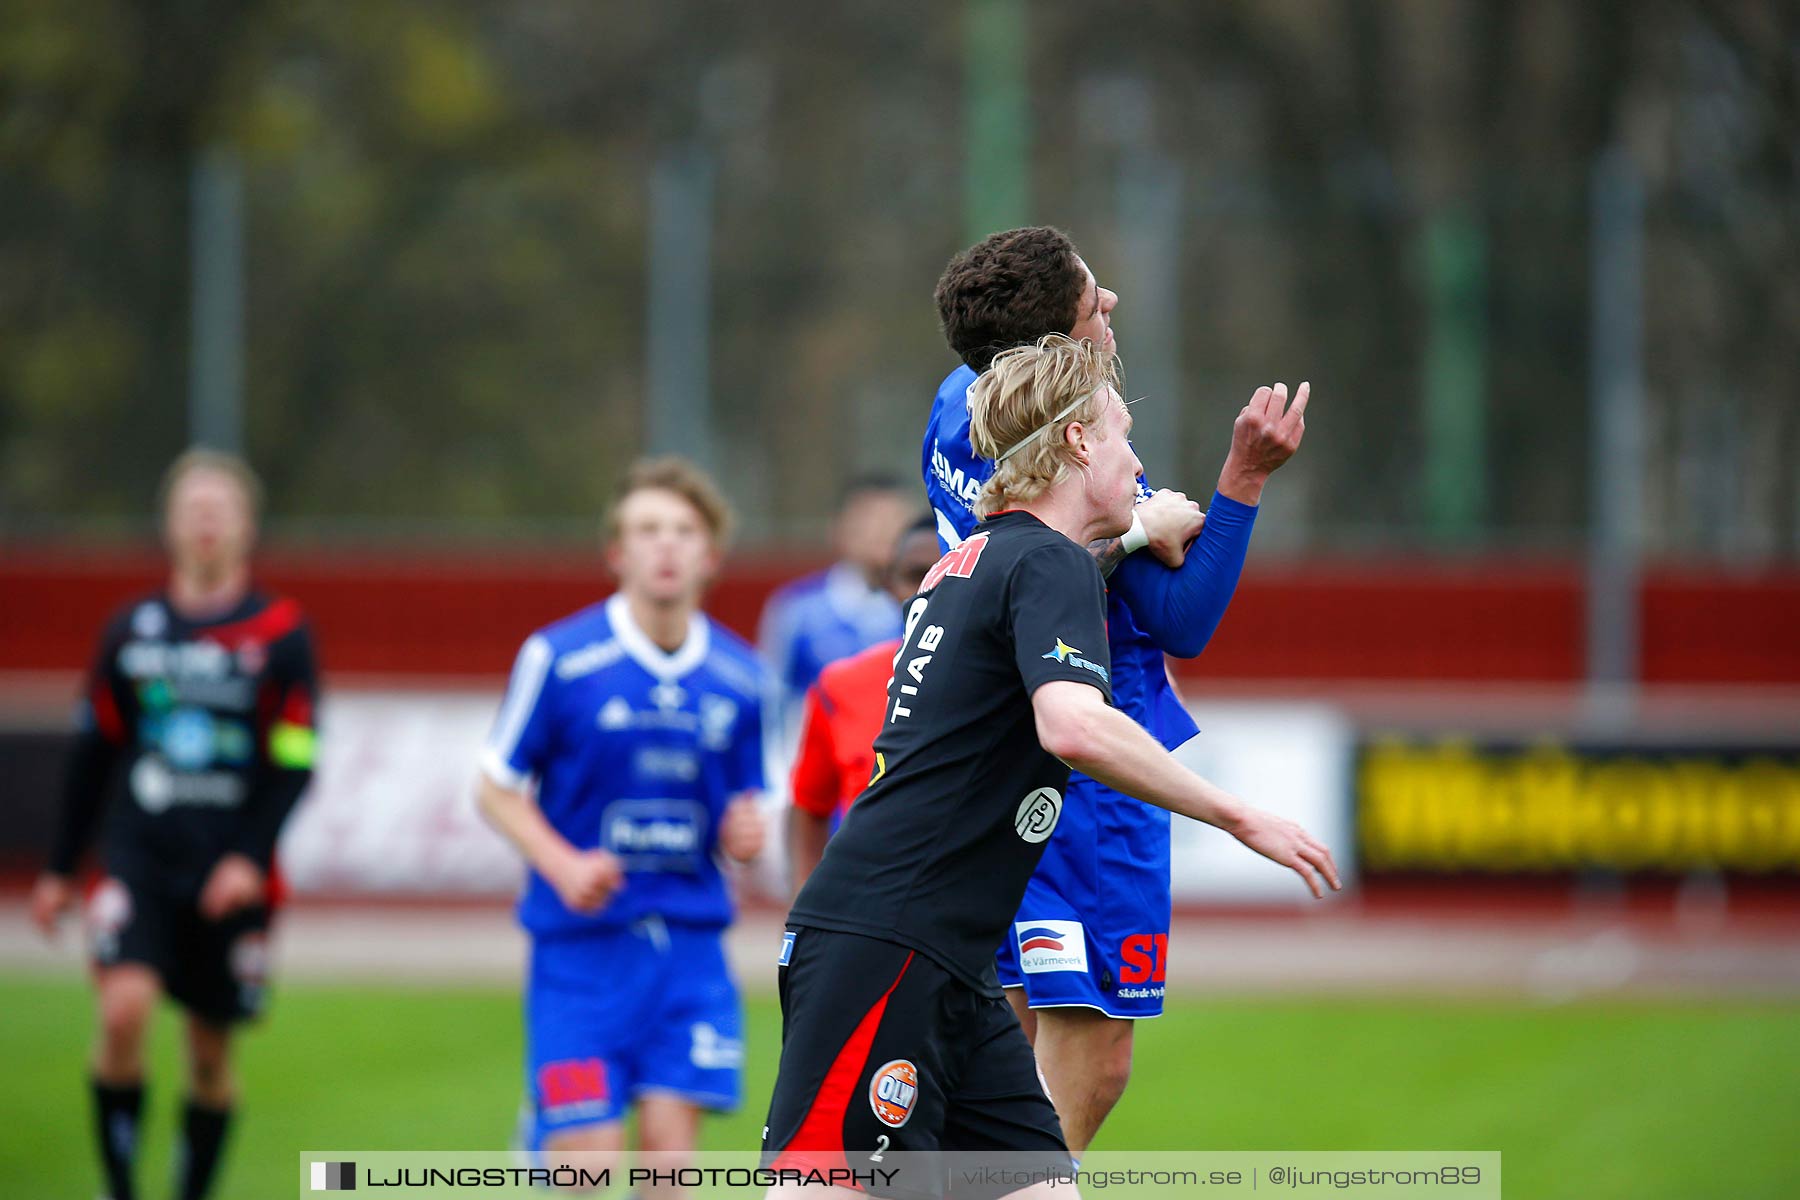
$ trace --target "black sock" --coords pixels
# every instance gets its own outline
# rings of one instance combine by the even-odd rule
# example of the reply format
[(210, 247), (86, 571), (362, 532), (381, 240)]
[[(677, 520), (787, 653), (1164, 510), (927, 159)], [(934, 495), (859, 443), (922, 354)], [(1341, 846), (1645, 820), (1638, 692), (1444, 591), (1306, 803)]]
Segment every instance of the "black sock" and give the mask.
[(185, 1105), (179, 1173), (179, 1200), (202, 1200), (210, 1186), (217, 1166), (232, 1111), (230, 1107), (219, 1109), (204, 1106), (191, 1099)]
[(108, 1085), (95, 1080), (92, 1084), (97, 1116), (96, 1128), (103, 1167), (112, 1200), (135, 1200), (132, 1171), (136, 1156), (144, 1091), (142, 1083), (123, 1086)]

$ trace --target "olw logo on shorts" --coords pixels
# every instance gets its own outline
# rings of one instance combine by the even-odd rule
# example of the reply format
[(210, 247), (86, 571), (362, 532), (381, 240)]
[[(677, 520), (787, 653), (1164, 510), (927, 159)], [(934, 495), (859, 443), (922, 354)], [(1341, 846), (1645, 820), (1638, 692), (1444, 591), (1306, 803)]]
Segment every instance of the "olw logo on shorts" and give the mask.
[(910, 1117), (918, 1095), (918, 1074), (915, 1065), (907, 1059), (889, 1061), (876, 1071), (871, 1081), (869, 1096), (870, 1105), (876, 1116), (882, 1123), (892, 1128), (902, 1127)]
[(310, 1165), (310, 1183), (312, 1191), (356, 1190), (356, 1168), (354, 1162), (315, 1162)]

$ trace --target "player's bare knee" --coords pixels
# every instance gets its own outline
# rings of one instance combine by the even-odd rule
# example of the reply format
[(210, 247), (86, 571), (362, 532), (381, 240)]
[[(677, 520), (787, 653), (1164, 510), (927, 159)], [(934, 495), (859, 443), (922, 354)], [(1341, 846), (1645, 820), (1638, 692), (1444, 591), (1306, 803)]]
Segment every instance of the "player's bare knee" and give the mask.
[[(559, 1168), (573, 1168), (573, 1178), (603, 1178), (615, 1171), (619, 1164), (623, 1147), (624, 1131), (622, 1123), (580, 1127), (546, 1137), (541, 1155), (542, 1165), (555, 1171)], [(590, 1194), (605, 1188), (584, 1186), (579, 1182), (572, 1186), (559, 1186), (554, 1190), (575, 1194)]]
[(110, 1050), (135, 1050), (140, 1046), (148, 1024), (149, 1006), (127, 999), (103, 1004), (100, 1013), (100, 1031), (103, 1044)]
[(675, 1165), (677, 1155), (684, 1161), (692, 1155), (698, 1141), (699, 1111), (696, 1106), (673, 1097), (648, 1095), (640, 1102), (638, 1114), (638, 1140), (641, 1151), (667, 1156), (668, 1165)]
[(677, 1129), (660, 1129), (647, 1124), (641, 1126), (639, 1133), (639, 1147), (644, 1153), (659, 1155), (658, 1167), (669, 1167), (690, 1165), (695, 1149), (695, 1138)]
[(1092, 1065), (1091, 1070), (1097, 1091), (1115, 1101), (1128, 1082), (1132, 1067), (1134, 1022), (1110, 1017), (1097, 1013), (1084, 1013), (1085, 1020), (1074, 1028), (1071, 1048), (1083, 1061)]
[(154, 979), (141, 972), (109, 972), (102, 976), (99, 987), (99, 1019), (102, 1042), (108, 1049), (137, 1051), (154, 1009), (157, 993)]

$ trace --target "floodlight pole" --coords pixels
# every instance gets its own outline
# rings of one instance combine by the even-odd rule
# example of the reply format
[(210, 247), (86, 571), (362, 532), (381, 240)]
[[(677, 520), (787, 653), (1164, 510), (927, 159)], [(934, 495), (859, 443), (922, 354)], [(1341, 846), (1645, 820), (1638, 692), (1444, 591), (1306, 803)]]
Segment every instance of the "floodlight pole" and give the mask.
[(1147, 402), (1135, 411), (1133, 444), (1153, 485), (1174, 487), (1180, 461), (1181, 416), (1184, 406), (1199, 402), (1182, 391), (1180, 282), (1184, 179), (1181, 166), (1157, 145), (1154, 126), (1155, 99), (1148, 85), (1137, 76), (1116, 76), (1094, 80), (1083, 87), (1084, 109), (1106, 114), (1104, 118), (1083, 119), (1084, 143), (1106, 146), (1115, 152), (1116, 263), (1103, 267), (1098, 282), (1109, 283), (1124, 296), (1122, 356), (1126, 364), (1127, 401), (1145, 397)]
[(1591, 523), (1587, 575), (1587, 675), (1589, 711), (1598, 719), (1619, 722), (1630, 719), (1640, 672), (1640, 585), (1643, 532), (1645, 441), (1644, 389), (1643, 260), (1645, 204), (1642, 180), (1624, 148), (1615, 144), (1598, 155), (1591, 172), (1590, 293), (1591, 301), (1590, 403), (1591, 407)]
[(1458, 545), (1477, 533), (1486, 514), (1486, 436), (1485, 239), (1481, 226), (1466, 210), (1453, 207), (1433, 213), (1424, 229), (1423, 258), (1429, 316), (1425, 364), (1424, 425), (1426, 448), (1425, 475), (1428, 523), (1433, 535), (1441, 543)]
[(1002, 229), (1019, 226), (1030, 220), (1029, 203), (1030, 120), (1026, 72), (1026, 42), (1029, 26), (1022, 0), (966, 0), (964, 15), (965, 51), (965, 215), (967, 239), (971, 243)]
[(717, 469), (710, 409), (710, 338), (712, 207), (716, 169), (712, 152), (701, 137), (668, 146), (653, 164), (649, 183), (650, 221), (647, 320), (646, 444), (653, 454), (682, 454), (707, 470)]
[(191, 296), (189, 398), (189, 442), (237, 454), (244, 453), (244, 192), (242, 164), (233, 150), (216, 145), (203, 152), (193, 165), (191, 179), (190, 226)]

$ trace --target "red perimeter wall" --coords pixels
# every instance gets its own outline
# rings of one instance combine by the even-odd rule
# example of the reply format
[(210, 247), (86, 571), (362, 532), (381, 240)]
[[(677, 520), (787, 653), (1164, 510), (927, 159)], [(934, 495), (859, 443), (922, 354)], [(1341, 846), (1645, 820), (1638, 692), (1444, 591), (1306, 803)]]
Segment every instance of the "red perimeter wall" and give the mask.
[[(1583, 574), (1575, 563), (1488, 561), (1452, 564), (1398, 558), (1354, 563), (1306, 562), (1251, 568), (1203, 663), (1207, 678), (1558, 683), (1580, 679), (1584, 660)], [(503, 674), (527, 631), (604, 596), (611, 583), (598, 561), (579, 552), (457, 552), (270, 551), (260, 559), (263, 585), (296, 597), (313, 617), (326, 671), (435, 677)], [(1642, 592), (1642, 666), (1646, 683), (1800, 684), (1800, 567), (1744, 574), (1661, 569), (1647, 573)], [(119, 604), (160, 584), (162, 563), (152, 551), (92, 551), (0, 545), (0, 670), (68, 670), (84, 665), (102, 622)], [(734, 559), (709, 598), (708, 609), (733, 629), (752, 637), (763, 599), (781, 582), (821, 563), (801, 557), (753, 556)]]

